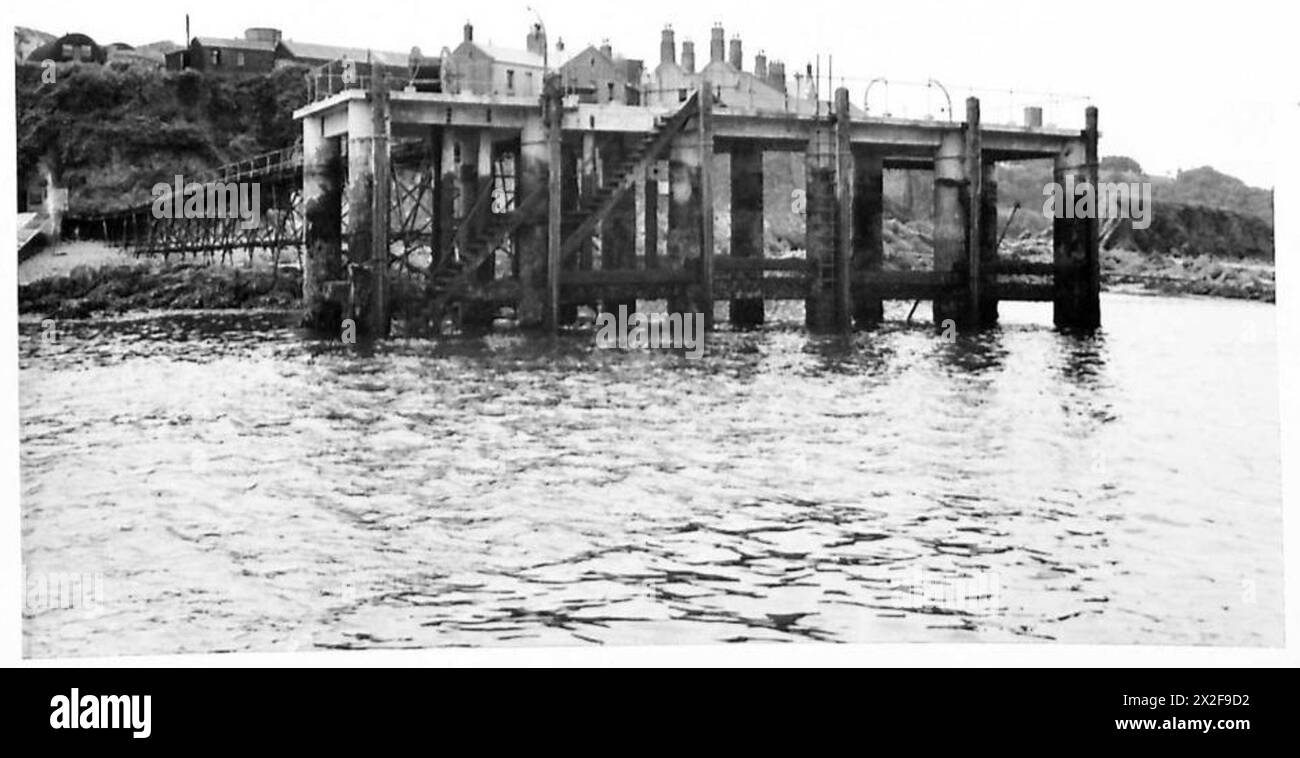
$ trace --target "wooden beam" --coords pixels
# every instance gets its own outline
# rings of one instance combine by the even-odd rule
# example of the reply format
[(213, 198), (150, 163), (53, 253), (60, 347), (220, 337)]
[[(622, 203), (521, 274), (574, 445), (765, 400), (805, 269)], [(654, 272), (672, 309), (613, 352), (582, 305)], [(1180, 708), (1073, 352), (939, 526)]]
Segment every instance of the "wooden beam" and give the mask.
[(713, 149), (713, 92), (710, 84), (705, 80), (699, 92), (699, 126), (701, 177), (700, 209), (701, 241), (700, 287), (705, 329), (711, 329), (713, 325), (714, 286), (714, 230), (713, 187), (714, 156)]

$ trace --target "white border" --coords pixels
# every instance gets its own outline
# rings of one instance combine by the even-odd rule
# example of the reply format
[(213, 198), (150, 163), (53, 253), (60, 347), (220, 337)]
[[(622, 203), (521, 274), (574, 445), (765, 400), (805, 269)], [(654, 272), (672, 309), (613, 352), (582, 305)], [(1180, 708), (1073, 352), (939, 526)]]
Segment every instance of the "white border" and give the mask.
[[(1300, 606), (1295, 589), (1300, 581), (1296, 547), (1300, 544), (1300, 522), (1291, 511), (1300, 483), (1300, 393), (1290, 390), (1300, 384), (1300, 304), (1291, 295), (1300, 265), (1293, 257), (1300, 253), (1300, 151), (1297, 140), (1284, 140), (1282, 135), (1300, 135), (1300, 85), (1286, 78), (1292, 71), (1249, 71), (1251, 77), (1271, 79), (1281, 122), (1276, 130), (1279, 165), (1276, 199), (1276, 244), (1280, 293), (1277, 307), (1280, 369), (1285, 561), (1286, 647), (1277, 649), (1147, 646), (1076, 646), (1053, 643), (836, 645), (816, 643), (695, 646), (444, 649), (394, 652), (380, 651), (161, 656), (27, 660), (21, 657), (21, 628), (17, 341), (17, 327), (0, 330), (0, 387), (3, 434), (3, 470), (0, 500), (5, 509), (0, 525), (0, 665), (43, 668), (128, 667), (503, 666), (828, 666), (861, 665), (895, 667), (966, 666), (1147, 666), (1167, 667), (1300, 666)], [(0, 115), (0, 155), (15, 156), (14, 73), (8, 65), (0, 66), (4, 113)], [(0, 310), (16, 319), (16, 256), (5, 256), (0, 284)], [(14, 165), (6, 160), (0, 198), (4, 208), (16, 208)], [(15, 240), (14, 213), (0, 214), (0, 236)], [(9, 28), (22, 21), (14, 17), (19, 6), (6, 2), (1, 13)], [(5, 60), (12, 59), (11, 35), (5, 34)], [(1187, 113), (1170, 115), (1174, 119), (1191, 115), (1194, 107), (1213, 107), (1191, 102)], [(1223, 9), (1203, 2), (1210, 17)]]

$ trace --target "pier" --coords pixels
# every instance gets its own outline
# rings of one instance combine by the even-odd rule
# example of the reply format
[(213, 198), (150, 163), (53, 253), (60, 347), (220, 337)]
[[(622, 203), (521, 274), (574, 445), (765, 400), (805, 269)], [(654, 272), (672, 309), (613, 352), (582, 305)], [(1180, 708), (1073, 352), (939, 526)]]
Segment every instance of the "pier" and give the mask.
[[(340, 76), (334, 67), (311, 89), (314, 99), (293, 114), (302, 124), (302, 146), (269, 167), (280, 189), (267, 194), (282, 210), (278, 229), (257, 231), (223, 245), (300, 245), (306, 322), (331, 331), (346, 317), (371, 336), (387, 336), (397, 322), (408, 332), (439, 331), (448, 323), (484, 327), (508, 307), (522, 328), (553, 333), (575, 319), (580, 305), (610, 312), (646, 299), (667, 301), (669, 311), (703, 313), (712, 328), (713, 304), (726, 300), (733, 325), (761, 325), (767, 300), (803, 300), (809, 330), (838, 331), (869, 327), (882, 319), (884, 300), (932, 301), (935, 323), (973, 330), (997, 323), (999, 301), (1051, 301), (1057, 327), (1090, 329), (1100, 325), (1097, 219), (1056, 218), (1053, 263), (1011, 265), (998, 257), (996, 167), (1000, 162), (1051, 159), (1056, 180), (1097, 181), (1098, 125), (1096, 108), (1087, 108), (1083, 129), (1044, 127), (1030, 112), (1022, 124), (985, 123), (977, 97), (946, 120), (881, 117), (854, 106), (843, 86), (827, 99), (786, 91), (783, 68), (758, 55), (752, 72), (743, 71), (738, 39), (727, 59), (719, 26), (711, 39), (711, 63), (696, 73), (693, 44), (683, 43), (680, 63), (672, 30), (665, 29), (655, 87), (632, 102), (577, 89), (561, 70), (539, 68), (521, 84), (474, 86), (470, 68), (444, 52), (438, 91), (390, 80), (383, 74)], [(933, 172), (933, 268), (928, 271), (884, 270), (884, 172), (890, 168)], [(805, 167), (806, 231), (803, 258), (765, 256), (764, 153), (801, 155)], [(144, 251), (195, 250), (195, 239), (176, 241), (155, 228), (179, 226), (142, 218), (122, 232)], [(729, 255), (719, 255), (713, 220), (718, 212), (729, 214)], [(715, 186), (729, 184), (730, 208), (715, 209)], [(472, 27), (466, 25), (464, 46), (473, 52)]]

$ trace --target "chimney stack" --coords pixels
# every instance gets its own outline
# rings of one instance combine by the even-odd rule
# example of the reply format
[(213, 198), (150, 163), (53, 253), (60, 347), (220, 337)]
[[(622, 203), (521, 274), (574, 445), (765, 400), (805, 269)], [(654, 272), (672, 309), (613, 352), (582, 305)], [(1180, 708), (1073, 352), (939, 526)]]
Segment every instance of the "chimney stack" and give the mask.
[(464, 26), (464, 42), (473, 42), (473, 27), (471, 23), (467, 21)]
[(784, 62), (777, 60), (773, 60), (769, 65), (768, 81), (773, 87), (782, 92), (787, 92), (786, 76)]
[(695, 50), (694, 42), (686, 38), (682, 44), (682, 59), (681, 66), (684, 72), (688, 74), (694, 74), (696, 69)]
[(612, 60), (613, 56), (612, 45), (608, 39), (603, 39), (599, 49), (604, 55)]
[(661, 64), (676, 63), (676, 50), (674, 33), (671, 26), (667, 26), (662, 30), (660, 60)]
[(767, 59), (764, 51), (761, 49), (755, 57), (754, 68), (754, 75), (761, 80), (767, 80), (768, 74), (768, 68)]
[(730, 41), (730, 65), (738, 71), (743, 70), (743, 58), (742, 41), (739, 36), (734, 36)]
[(711, 31), (710, 54), (710, 63), (724, 62), (725, 58), (725, 51), (726, 43), (724, 29), (721, 23), (715, 23)]

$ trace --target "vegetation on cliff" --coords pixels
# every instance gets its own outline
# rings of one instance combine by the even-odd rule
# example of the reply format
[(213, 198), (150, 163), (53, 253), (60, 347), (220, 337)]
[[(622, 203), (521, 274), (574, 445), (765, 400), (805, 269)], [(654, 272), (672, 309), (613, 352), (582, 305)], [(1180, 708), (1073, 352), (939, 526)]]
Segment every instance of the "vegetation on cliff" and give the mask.
[(195, 175), (225, 163), (294, 144), (300, 132), (291, 112), (305, 101), (304, 68), (287, 66), (265, 75), (234, 78), (205, 75), (193, 70), (171, 72), (140, 65), (105, 64), (59, 64), (54, 83), (43, 83), (41, 66), (16, 66), (17, 164), (20, 193), (48, 168), (59, 185), (69, 188), (70, 213), (84, 215), (113, 210), (148, 201), (153, 184), (171, 180), (176, 174)]

